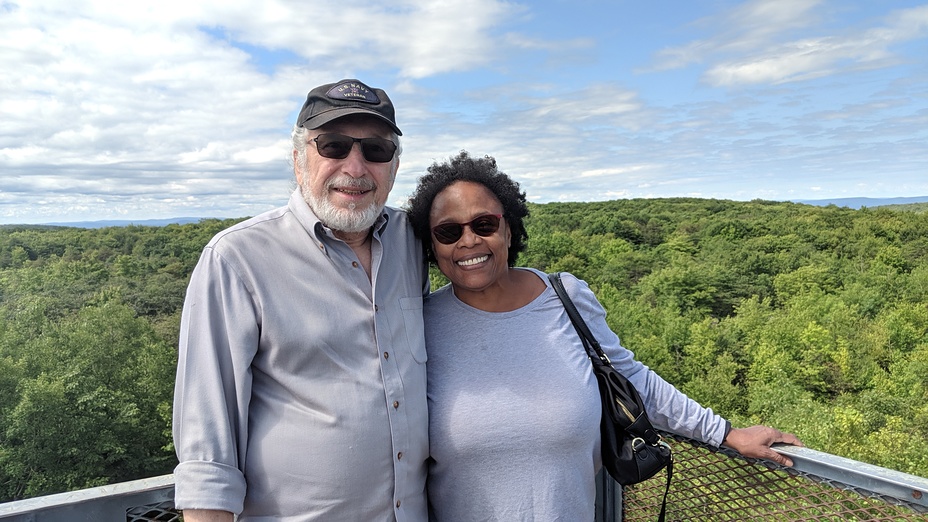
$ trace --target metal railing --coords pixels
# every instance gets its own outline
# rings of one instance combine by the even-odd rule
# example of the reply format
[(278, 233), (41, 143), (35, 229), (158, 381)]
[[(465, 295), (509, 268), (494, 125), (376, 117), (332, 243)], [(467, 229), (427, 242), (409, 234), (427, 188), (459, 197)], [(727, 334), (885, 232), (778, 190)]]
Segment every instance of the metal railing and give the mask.
[[(894, 471), (804, 448), (785, 446), (775, 448), (794, 460), (794, 468), (786, 468), (771, 462), (747, 459), (728, 449), (711, 447), (685, 438), (667, 435), (675, 454), (674, 472), (667, 504), (667, 521), (695, 521), (716, 522), (737, 521), (778, 522), (887, 521), (928, 520), (928, 479)], [(141, 480), (0, 504), (0, 519), (4, 522), (175, 522), (183, 519), (173, 508), (173, 475)], [(602, 474), (597, 481), (597, 522), (651, 522), (656, 519), (666, 482), (662, 472), (648, 481), (622, 489)]]
[(150, 478), (0, 504), (0, 519), (4, 522), (173, 522), (182, 520), (181, 516), (174, 508), (174, 483), (173, 474)]

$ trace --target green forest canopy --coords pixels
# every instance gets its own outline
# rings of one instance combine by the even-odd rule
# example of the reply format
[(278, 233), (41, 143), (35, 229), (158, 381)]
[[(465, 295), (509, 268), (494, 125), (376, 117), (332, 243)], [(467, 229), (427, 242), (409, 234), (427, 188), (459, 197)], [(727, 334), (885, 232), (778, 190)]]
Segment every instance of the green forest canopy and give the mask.
[[(700, 199), (650, 199), (583, 203), (531, 204), (528, 247), (517, 263), (547, 271), (569, 271), (588, 282), (606, 308), (610, 325), (637, 357), (694, 398), (740, 425), (763, 423), (797, 433), (810, 448), (928, 477), (928, 215), (921, 207), (855, 209), (760, 201), (742, 202)], [(217, 232), (240, 220), (205, 220), (197, 224), (89, 229), (46, 227), (0, 227), (0, 502), (169, 473), (175, 464), (170, 429), (177, 332), (185, 285), (204, 245)], [(443, 284), (441, 275), (433, 269), (433, 285)]]

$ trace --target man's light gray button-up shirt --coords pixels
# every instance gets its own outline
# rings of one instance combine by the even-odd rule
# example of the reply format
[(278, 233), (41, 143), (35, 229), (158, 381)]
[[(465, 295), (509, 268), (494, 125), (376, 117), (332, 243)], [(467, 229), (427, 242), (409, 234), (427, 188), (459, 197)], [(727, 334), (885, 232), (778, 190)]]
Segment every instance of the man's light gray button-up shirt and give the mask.
[(241, 511), (240, 521), (377, 520), (424, 521), (426, 517), (425, 483), (428, 427), (422, 297), (428, 282), (426, 265), (403, 212), (387, 208), (374, 227), (370, 280), (350, 247), (332, 236), (310, 211), (297, 188), (287, 206), (250, 219), (219, 233), (205, 248), (190, 281), (183, 312), (174, 411), (174, 439), (180, 463), (175, 470), (177, 508)]

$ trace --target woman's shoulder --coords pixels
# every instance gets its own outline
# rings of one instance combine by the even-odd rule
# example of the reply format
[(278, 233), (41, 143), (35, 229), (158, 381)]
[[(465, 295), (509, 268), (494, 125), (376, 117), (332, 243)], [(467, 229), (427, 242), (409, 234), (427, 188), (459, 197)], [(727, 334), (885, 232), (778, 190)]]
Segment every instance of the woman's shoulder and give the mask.
[(593, 291), (589, 286), (587, 282), (581, 279), (569, 272), (559, 272), (561, 283), (570, 299), (582, 314), (597, 312), (602, 312), (602, 307)]
[(443, 299), (447, 297), (447, 294), (451, 293), (451, 284), (449, 283), (435, 290), (430, 291), (425, 297), (426, 302), (435, 301)]
[(589, 291), (589, 285), (583, 280), (568, 272), (556, 272), (549, 274), (543, 272), (529, 267), (527, 270), (531, 270), (537, 273), (550, 285), (549, 277), (556, 274), (560, 279), (565, 289), (572, 296), (580, 292)]
[(426, 313), (436, 313), (448, 307), (454, 300), (454, 295), (450, 283), (440, 288), (431, 292), (425, 296), (423, 301), (424, 307)]

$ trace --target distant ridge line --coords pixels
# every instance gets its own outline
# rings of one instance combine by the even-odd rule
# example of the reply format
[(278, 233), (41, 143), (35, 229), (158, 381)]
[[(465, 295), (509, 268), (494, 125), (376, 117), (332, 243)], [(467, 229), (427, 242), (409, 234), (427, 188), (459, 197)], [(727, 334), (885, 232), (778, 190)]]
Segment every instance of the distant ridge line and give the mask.
[(58, 222), (44, 223), (41, 225), (50, 226), (56, 226), (82, 228), (94, 228), (134, 226), (164, 226), (172, 224), (182, 224), (197, 223), (203, 220), (213, 218), (205, 217), (177, 217), (175, 218), (154, 219), (132, 220), (104, 220), (92, 221), (70, 222)]
[(863, 207), (871, 208), (890, 205), (901, 205), (928, 202), (928, 196), (919, 196), (915, 197), (875, 198), (860, 197), (813, 200), (792, 200), (796, 203), (807, 204), (817, 206), (822, 206), (835, 205), (841, 207), (847, 207), (855, 209), (859, 209)]

